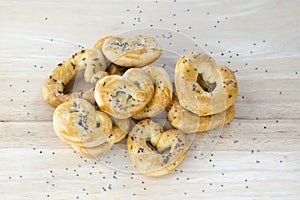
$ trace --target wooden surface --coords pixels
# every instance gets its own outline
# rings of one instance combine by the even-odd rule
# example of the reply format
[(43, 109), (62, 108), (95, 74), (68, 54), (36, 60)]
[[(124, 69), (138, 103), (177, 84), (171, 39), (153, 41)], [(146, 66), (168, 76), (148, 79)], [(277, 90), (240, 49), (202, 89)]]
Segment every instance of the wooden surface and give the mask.
[[(16, 0), (9, 1), (1, 0), (0, 15), (0, 87), (1, 91), (0, 100), (0, 199), (175, 199), (198, 199), (202, 198), (221, 199), (300, 199), (300, 69), (299, 65), (300, 51), (300, 28), (299, 1), (260, 0), (246, 1), (240, 0), (212, 1), (208, 0), (170, 1), (163, 0), (135, 1), (105, 1), (81, 0), (63, 1), (30, 0), (26, 1)], [(82, 157), (55, 136), (52, 126), (52, 113), (54, 109), (42, 100), (41, 91), (43, 83), (56, 64), (67, 58), (83, 46), (90, 47), (101, 35), (116, 34), (135, 28), (152, 27), (164, 28), (185, 34), (194, 39), (213, 55), (219, 64), (225, 64), (236, 71), (240, 87), (235, 120), (229, 125), (224, 127), (215, 147), (204, 159), (199, 152), (198, 145), (201, 145), (201, 135), (195, 141), (183, 165), (172, 174), (158, 178), (149, 178), (136, 173), (128, 173), (106, 167), (102, 161)], [(112, 154), (104, 159), (108, 162), (118, 156), (128, 160), (127, 154), (117, 155)]]

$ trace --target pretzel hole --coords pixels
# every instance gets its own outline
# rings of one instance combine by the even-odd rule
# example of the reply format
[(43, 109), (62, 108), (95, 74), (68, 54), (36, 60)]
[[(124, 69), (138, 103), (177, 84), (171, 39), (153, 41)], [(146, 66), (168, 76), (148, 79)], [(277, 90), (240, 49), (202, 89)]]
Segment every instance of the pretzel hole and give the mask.
[(64, 90), (64, 94), (66, 94), (80, 91), (84, 91), (90, 89), (94, 87), (92, 84), (88, 83), (84, 80), (84, 70), (81, 70), (76, 76), (72, 78), (66, 86)]
[(216, 82), (212, 83), (210, 83), (206, 81), (205, 82), (201, 74), (199, 73), (198, 72), (197, 81), (198, 83), (204, 91), (208, 92), (212, 92), (216, 87)]
[(150, 139), (148, 139), (147, 138), (146, 143), (149, 148), (155, 152), (158, 152), (156, 148), (157, 147), (154, 147), (150, 141)]
[(167, 147), (168, 148), (163, 149), (160, 151), (157, 150), (155, 146), (153, 146), (149, 139), (145, 141), (147, 142), (146, 143), (148, 147), (154, 151), (154, 152), (159, 153), (164, 156), (170, 155), (169, 154), (171, 150), (171, 146)]

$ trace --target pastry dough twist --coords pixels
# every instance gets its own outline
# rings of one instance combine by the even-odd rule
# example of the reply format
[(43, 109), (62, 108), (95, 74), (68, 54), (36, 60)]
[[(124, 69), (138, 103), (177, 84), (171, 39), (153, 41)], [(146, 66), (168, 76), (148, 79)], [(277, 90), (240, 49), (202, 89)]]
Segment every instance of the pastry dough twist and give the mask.
[(102, 51), (107, 59), (119, 66), (130, 67), (139, 67), (147, 65), (153, 62), (161, 56), (162, 52), (154, 38), (148, 36), (142, 35), (136, 35), (124, 39), (120, 37), (114, 36), (109, 38), (105, 40), (102, 46)]
[[(187, 138), (184, 133), (180, 131), (175, 129), (171, 130), (163, 131), (163, 127), (160, 124), (149, 119), (145, 119), (138, 122), (132, 129), (129, 134), (127, 141), (127, 145), (128, 151), (131, 161), (133, 165), (137, 170), (145, 175), (150, 176), (161, 176), (169, 173), (179, 167), (185, 158), (187, 154), (188, 146), (188, 142)], [(148, 140), (153, 147), (147, 145)], [(163, 152), (169, 150), (170, 152), (164, 153)]]
[(137, 113), (150, 101), (152, 97), (154, 92), (154, 88), (153, 83), (151, 78), (144, 70), (137, 68), (133, 68), (126, 71), (123, 76), (113, 75), (108, 76), (104, 78), (97, 82), (94, 95), (96, 102), (101, 109), (114, 117), (120, 119), (128, 118)]
[(83, 99), (74, 99), (61, 104), (57, 107), (54, 112), (53, 119), (53, 126), (56, 133), (59, 138), (68, 143), (77, 151), (86, 156), (99, 156), (104, 154), (111, 148), (113, 144), (119, 141), (125, 137), (128, 132), (130, 128), (130, 123), (129, 119), (117, 120), (112, 121), (110, 117), (105, 113), (101, 111), (97, 111), (89, 102)]
[(196, 51), (192, 51), (186, 53), (180, 57), (176, 65), (175, 74), (175, 85), (178, 99), (181, 105), (186, 109), (200, 116), (210, 115), (221, 112), (230, 107), (237, 98), (238, 90), (237, 80), (233, 72), (228, 67), (217, 67), (214, 59), (202, 52)]
[(233, 105), (231, 106), (226, 110), (222, 112), (207, 116), (199, 116), (183, 108), (179, 103), (177, 99), (178, 98), (173, 98), (173, 102), (172, 103), (168, 108), (167, 115), (170, 122), (172, 126), (184, 132), (185, 133), (198, 133), (205, 132), (218, 127), (229, 122), (234, 118), (235, 112), (235, 106)]
[(51, 105), (56, 106), (71, 99), (82, 98), (87, 100), (94, 104), (93, 89), (85, 91), (79, 92), (75, 92), (70, 94), (66, 94), (64, 90), (67, 85), (81, 70), (85, 70), (84, 77), (85, 81), (92, 83), (96, 83), (96, 81), (109, 74), (104, 70), (107, 68), (105, 59), (101, 52), (96, 49), (84, 49), (76, 53), (71, 57), (64, 62), (59, 64), (52, 72), (51, 74), (44, 84), (42, 95), (44, 99), (47, 103)]
[(173, 93), (172, 84), (169, 76), (167, 72), (167, 71), (160, 67), (152, 65), (151, 65), (141, 68), (146, 71), (152, 78), (155, 87), (155, 91), (153, 96), (149, 103), (143, 108), (140, 112), (133, 116), (134, 119), (142, 119), (146, 118), (153, 117), (164, 111), (167, 106), (172, 102)]

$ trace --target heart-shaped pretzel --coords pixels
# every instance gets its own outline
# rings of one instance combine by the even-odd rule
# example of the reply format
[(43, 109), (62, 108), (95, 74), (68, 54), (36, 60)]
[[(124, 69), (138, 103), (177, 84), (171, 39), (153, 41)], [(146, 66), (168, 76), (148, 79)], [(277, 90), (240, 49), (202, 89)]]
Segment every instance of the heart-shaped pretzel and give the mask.
[[(160, 124), (149, 119), (145, 119), (138, 122), (132, 129), (129, 134), (127, 141), (127, 145), (128, 151), (131, 161), (133, 165), (137, 170), (145, 175), (150, 176), (161, 176), (169, 173), (179, 167), (185, 158), (187, 154), (188, 146), (188, 142), (187, 138), (184, 133), (180, 131), (175, 129), (171, 130), (163, 131), (163, 127)], [(147, 145), (148, 141), (153, 147)], [(168, 151), (169, 148), (169, 152), (163, 153), (164, 151)]]
[(126, 71), (123, 76), (115, 75), (111, 75), (104, 78), (97, 82), (94, 95), (96, 102), (100, 108), (102, 110), (106, 112), (112, 116), (119, 119), (124, 119), (130, 117), (135, 114), (139, 112), (151, 99), (154, 92), (154, 88), (152, 80), (150, 76), (142, 69), (137, 68), (133, 68)]
[(75, 99), (64, 103), (60, 105), (55, 109), (53, 117), (53, 126), (56, 133), (58, 137), (67, 142), (78, 146), (87, 147), (94, 147), (99, 145), (107, 141), (107, 135), (112, 132), (112, 122), (109, 116), (105, 113), (100, 111), (96, 111), (94, 107), (90, 103), (83, 99)]
[(232, 105), (237, 98), (238, 90), (237, 80), (233, 72), (228, 67), (218, 67), (212, 57), (200, 51), (193, 51), (185, 53), (183, 56), (181, 56), (177, 62), (175, 72), (175, 86), (179, 102), (184, 108), (200, 116), (210, 115), (224, 111)]
[(149, 103), (137, 114), (132, 117), (135, 119), (142, 119), (152, 117), (157, 115), (163, 111), (165, 110), (165, 109), (172, 101), (173, 94), (172, 83), (168, 74), (167, 71), (160, 67), (152, 65), (151, 65), (141, 68), (146, 71), (152, 78), (155, 87), (155, 91), (153, 96)]
[(178, 98), (173, 98), (172, 104), (168, 107), (167, 115), (170, 122), (173, 127), (180, 130), (185, 133), (198, 133), (205, 132), (223, 125), (231, 121), (233, 118), (235, 114), (235, 106), (233, 105), (231, 106), (226, 110), (220, 113), (217, 113), (213, 115), (205, 116), (199, 116), (183, 108), (179, 103), (177, 99)]
[(74, 99), (67, 102), (61, 104), (55, 109), (53, 117), (53, 126), (56, 133), (58, 137), (70, 144), (77, 151), (83, 155), (88, 156), (99, 156), (104, 154), (111, 148), (113, 144), (119, 141), (125, 137), (128, 132), (130, 127), (130, 123), (129, 119), (118, 120), (116, 119), (112, 122), (111, 118), (105, 113), (97, 110), (87, 101), (83, 99)]
[(109, 38), (105, 40), (102, 46), (102, 51), (107, 59), (119, 66), (132, 67), (139, 67), (147, 65), (153, 62), (161, 56), (162, 52), (154, 38), (143, 35), (136, 35), (124, 39), (116, 36)]
[(42, 95), (44, 99), (47, 103), (51, 105), (56, 106), (71, 99), (83, 98), (94, 104), (93, 89), (85, 91), (79, 92), (75, 92), (70, 94), (66, 94), (64, 90), (67, 85), (81, 70), (85, 70), (84, 77), (85, 81), (89, 82), (94, 84), (98, 80), (109, 74), (104, 70), (107, 68), (105, 59), (102, 53), (96, 49), (86, 49), (79, 51), (73, 55), (63, 63), (58, 64), (44, 84)]

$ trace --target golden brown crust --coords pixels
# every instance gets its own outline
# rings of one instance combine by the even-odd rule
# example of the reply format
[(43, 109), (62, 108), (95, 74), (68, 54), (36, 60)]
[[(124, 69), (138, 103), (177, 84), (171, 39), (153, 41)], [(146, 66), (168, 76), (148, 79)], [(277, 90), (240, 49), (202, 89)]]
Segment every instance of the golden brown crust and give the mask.
[(78, 152), (85, 156), (100, 156), (104, 154), (109, 151), (113, 144), (118, 142), (124, 138), (129, 131), (130, 127), (130, 119), (124, 119), (121, 120), (117, 119), (112, 119), (105, 113), (101, 111), (95, 109), (90, 103), (83, 99), (73, 99), (58, 106), (54, 112), (53, 121), (53, 126), (57, 136), (63, 140), (68, 143)]
[(78, 146), (74, 144), (71, 143), (71, 145), (74, 149), (76, 151), (85, 156), (92, 157), (98, 157), (103, 155), (109, 151), (112, 148), (113, 144), (118, 142), (122, 140), (128, 134), (130, 127), (130, 120), (128, 119), (118, 119), (112, 118), (113, 126), (113, 127), (112, 131), (108, 133), (107, 131), (106, 135), (107, 141), (97, 146), (93, 147)]
[(151, 78), (144, 70), (137, 68), (133, 68), (126, 71), (123, 76), (113, 75), (108, 76), (104, 78), (97, 82), (94, 95), (96, 102), (101, 109), (117, 119), (123, 119), (128, 118), (137, 113), (150, 101), (152, 97), (154, 92), (154, 88), (153, 83)]
[(173, 102), (172, 103), (168, 108), (167, 116), (172, 126), (180, 130), (185, 133), (198, 133), (205, 132), (223, 125), (229, 122), (234, 118), (235, 112), (235, 106), (233, 105), (231, 106), (226, 110), (220, 113), (215, 113), (217, 114), (206, 116), (201, 116), (201, 117), (185, 109), (181, 106), (176, 98), (173, 98)]
[[(187, 138), (184, 133), (178, 130), (172, 129), (174, 130), (163, 131), (163, 128), (160, 124), (149, 119), (145, 119), (140, 121), (134, 126), (129, 134), (127, 141), (127, 145), (128, 151), (131, 161), (133, 165), (137, 170), (145, 175), (150, 176), (161, 176), (170, 173), (181, 165), (187, 154), (188, 146), (188, 142)], [(147, 145), (147, 141), (149, 141), (153, 147), (151, 148)], [(170, 149), (168, 153), (162, 153), (167, 150)], [(155, 148), (156, 150), (152, 149)]]
[(113, 145), (114, 144), (107, 141), (95, 147), (84, 147), (75, 145), (71, 143), (72, 148), (79, 153), (84, 156), (91, 157), (99, 157), (105, 154), (112, 148)]
[(112, 133), (111, 133), (107, 136), (108, 140), (112, 143), (116, 143), (122, 140), (128, 133), (130, 129), (130, 120), (128, 119), (118, 119), (111, 117), (113, 124), (113, 129)]
[(94, 107), (90, 103), (83, 99), (75, 99), (64, 103), (60, 105), (55, 109), (53, 117), (53, 126), (56, 133), (58, 137), (67, 142), (74, 144), (78, 146), (87, 147), (94, 147), (102, 144), (107, 141), (107, 135), (112, 132), (112, 122), (109, 116), (105, 113), (100, 111), (96, 111)]
[(133, 116), (134, 119), (142, 119), (146, 118), (153, 117), (164, 111), (167, 106), (172, 102), (173, 93), (172, 84), (169, 76), (167, 72), (167, 71), (160, 67), (152, 65), (151, 65), (141, 68), (146, 71), (152, 78), (155, 87), (155, 91), (153, 96), (149, 103), (143, 108), (140, 112)]
[(102, 52), (102, 48), (104, 41), (114, 36), (110, 35), (106, 35), (108, 36), (104, 36), (97, 40), (94, 45), (93, 48), (98, 50), (98, 51)]
[[(227, 67), (217, 67), (217, 66), (213, 58), (202, 52), (196, 51), (186, 52), (182, 57), (180, 57), (176, 65), (175, 76), (175, 83), (176, 91), (180, 104), (186, 109), (200, 116), (205, 116), (210, 115), (224, 111), (232, 105), (237, 98), (238, 90), (237, 80), (233, 72)], [(197, 81), (199, 73), (202, 77), (203, 80)]]
[(67, 59), (64, 63), (60, 63), (52, 72), (48, 79), (45, 81), (42, 92), (42, 96), (47, 103), (51, 105), (56, 106), (71, 99), (82, 98), (87, 100), (94, 104), (93, 89), (85, 91), (68, 94), (65, 93), (65, 88), (68, 84), (77, 74), (80, 70), (85, 70), (84, 77), (85, 81), (93, 83), (109, 74), (103, 70), (105, 70), (107, 66), (106, 65), (105, 59), (101, 52), (95, 49), (84, 49), (74, 54), (71, 58)]
[(122, 39), (124, 38), (114, 36), (105, 40), (102, 46), (102, 51), (106, 58), (117, 65), (128, 67), (139, 67), (147, 65), (153, 62), (161, 56), (162, 52), (154, 38), (143, 35), (137, 35)]

